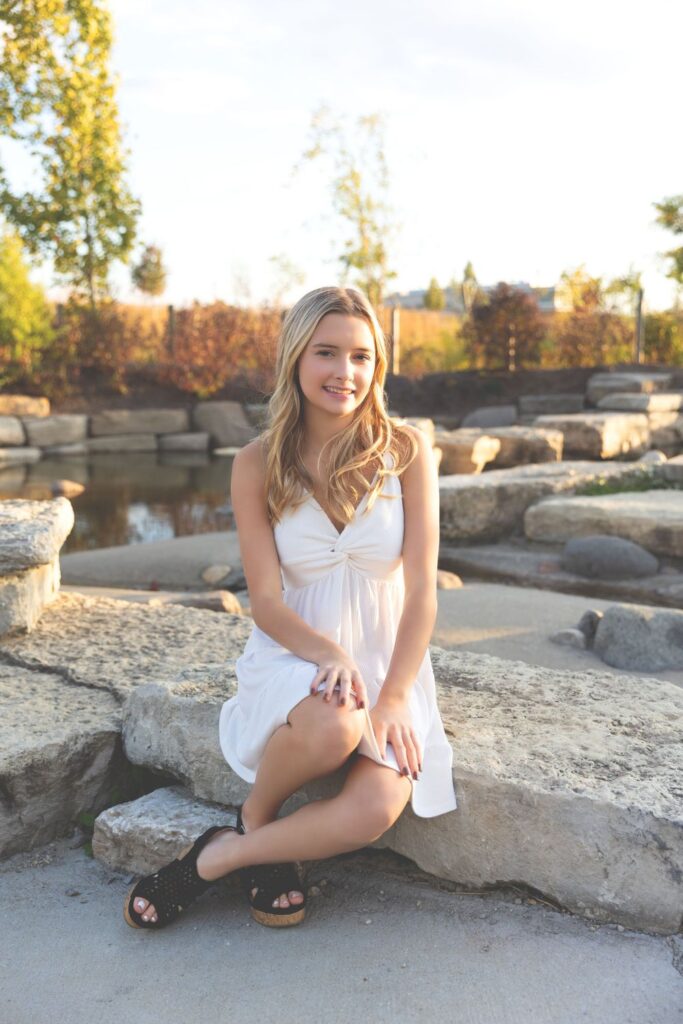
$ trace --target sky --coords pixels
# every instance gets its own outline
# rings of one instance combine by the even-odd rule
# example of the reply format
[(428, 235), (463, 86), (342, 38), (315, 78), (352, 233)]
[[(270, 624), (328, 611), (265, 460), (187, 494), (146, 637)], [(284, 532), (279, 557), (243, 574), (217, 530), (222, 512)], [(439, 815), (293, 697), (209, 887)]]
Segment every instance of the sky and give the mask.
[[(119, 77), (119, 104), (129, 158), (129, 182), (143, 205), (139, 240), (160, 245), (170, 274), (163, 301), (268, 301), (286, 285), (272, 259), (283, 255), (302, 276), (283, 297), (290, 302), (310, 288), (341, 282), (338, 256), (348, 232), (332, 211), (331, 166), (323, 161), (306, 162), (295, 171), (308, 144), (312, 113), (323, 103), (352, 131), (356, 117), (373, 113), (383, 115), (390, 202), (397, 228), (389, 254), (397, 291), (426, 287), (433, 276), (445, 285), (471, 261), (480, 283), (527, 281), (536, 286), (556, 284), (562, 272), (584, 264), (590, 273), (610, 278), (640, 269), (648, 308), (668, 307), (674, 294), (661, 253), (676, 244), (673, 236), (655, 224), (654, 202), (683, 192), (680, 68), (683, 7), (678, 0), (572, 0), (571, 5), (538, 0), (477, 0), (476, 5), (449, 0), (346, 0), (344, 4), (307, 0), (192, 0), (110, 0), (116, 35), (111, 65)], [(124, 301), (136, 300), (127, 268), (113, 274), (115, 293)]]

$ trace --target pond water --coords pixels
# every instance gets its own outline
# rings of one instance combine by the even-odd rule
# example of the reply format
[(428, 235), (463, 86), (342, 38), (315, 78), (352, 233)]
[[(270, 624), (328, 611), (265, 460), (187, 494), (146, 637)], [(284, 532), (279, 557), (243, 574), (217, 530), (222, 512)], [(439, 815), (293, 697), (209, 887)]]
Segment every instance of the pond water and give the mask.
[(230, 479), (233, 458), (191, 453), (126, 453), (55, 459), (45, 458), (30, 466), (7, 468), (0, 472), (0, 499), (13, 498), (45, 499), (52, 497), (51, 483), (66, 479), (85, 486), (83, 493), (70, 499), (75, 512), (75, 526), (61, 550), (65, 553), (157, 540), (235, 528), (230, 506)]

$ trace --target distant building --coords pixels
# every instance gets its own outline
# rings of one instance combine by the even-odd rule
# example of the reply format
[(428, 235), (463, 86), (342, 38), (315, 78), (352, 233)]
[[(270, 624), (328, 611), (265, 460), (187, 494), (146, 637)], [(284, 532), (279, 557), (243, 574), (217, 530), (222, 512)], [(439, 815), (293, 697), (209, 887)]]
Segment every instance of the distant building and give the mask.
[[(534, 295), (542, 312), (555, 312), (558, 308), (555, 286), (545, 287), (533, 287), (526, 282), (507, 282), (513, 287)], [(393, 293), (385, 297), (384, 306), (396, 306), (406, 309), (423, 309), (427, 289), (419, 289), (401, 293)], [(443, 288), (445, 303), (445, 310), (461, 315), (465, 313), (460, 290), (448, 286)], [(496, 285), (482, 285), (481, 290), (487, 294), (491, 294)]]

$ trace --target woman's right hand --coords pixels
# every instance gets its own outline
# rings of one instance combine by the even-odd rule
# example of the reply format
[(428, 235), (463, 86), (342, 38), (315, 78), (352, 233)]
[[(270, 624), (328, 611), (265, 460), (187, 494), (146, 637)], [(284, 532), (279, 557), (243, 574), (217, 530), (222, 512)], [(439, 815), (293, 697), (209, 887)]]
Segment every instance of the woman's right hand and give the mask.
[(317, 695), (320, 682), (325, 681), (325, 688), (321, 692), (325, 701), (330, 702), (335, 688), (339, 683), (338, 702), (341, 706), (346, 704), (350, 694), (355, 697), (357, 707), (362, 708), (367, 706), (368, 700), (366, 687), (357, 664), (343, 648), (339, 647), (323, 657), (319, 663), (319, 670), (311, 684), (311, 695)]

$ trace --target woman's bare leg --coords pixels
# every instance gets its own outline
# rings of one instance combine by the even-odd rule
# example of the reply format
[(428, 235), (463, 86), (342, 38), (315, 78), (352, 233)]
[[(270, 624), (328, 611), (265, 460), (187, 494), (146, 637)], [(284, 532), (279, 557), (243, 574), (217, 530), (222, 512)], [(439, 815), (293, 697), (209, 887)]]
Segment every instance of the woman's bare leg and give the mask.
[[(243, 806), (243, 822), (248, 834), (275, 820), (283, 802), (308, 781), (330, 773), (344, 764), (359, 742), (362, 734), (364, 718), (356, 709), (354, 698), (349, 698), (349, 704), (338, 706), (336, 694), (330, 702), (323, 701), (322, 695), (304, 698), (289, 714), (287, 723), (276, 730), (267, 744), (259, 765), (255, 782)], [(303, 893), (293, 890), (288, 894), (282, 893), (273, 906), (287, 907), (291, 903), (297, 905), (303, 902)], [(154, 907), (141, 898), (136, 901), (136, 909), (147, 919), (154, 921), (156, 916)]]

